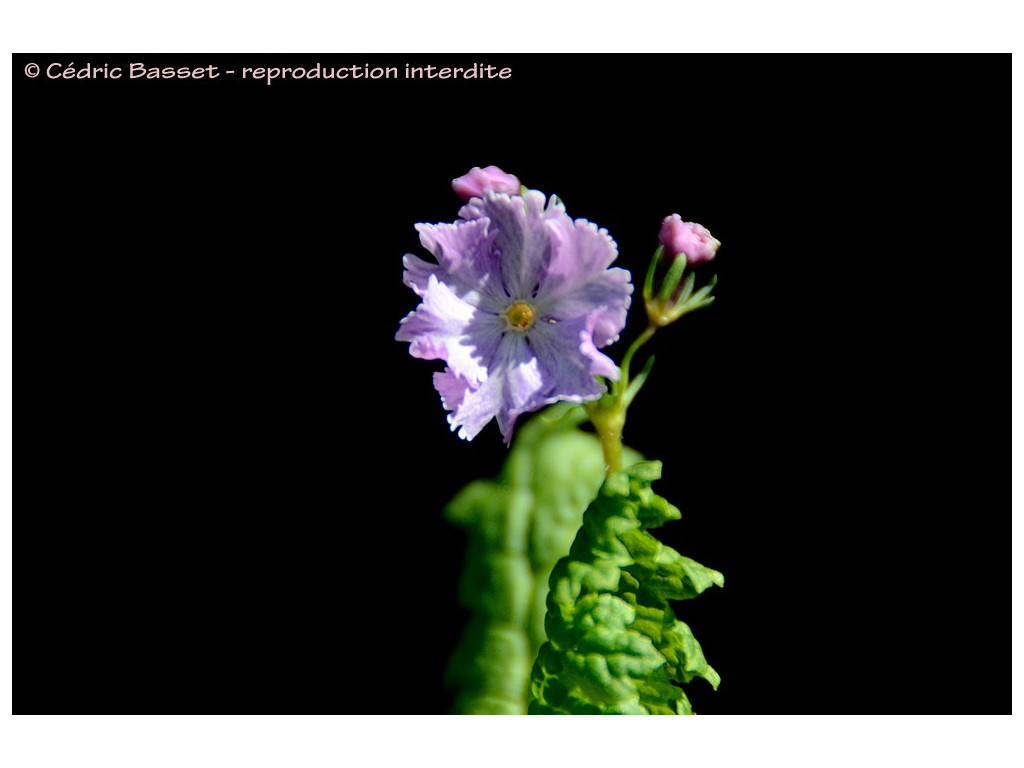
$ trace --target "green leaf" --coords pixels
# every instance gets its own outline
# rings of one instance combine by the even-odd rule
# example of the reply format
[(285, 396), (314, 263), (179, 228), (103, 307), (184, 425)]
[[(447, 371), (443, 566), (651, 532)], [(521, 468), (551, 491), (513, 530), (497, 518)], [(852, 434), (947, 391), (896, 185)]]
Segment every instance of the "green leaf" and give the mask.
[[(474, 481), (457, 494), (445, 511), (447, 519), (467, 531), (469, 540), (460, 589), (460, 601), (473, 615), (446, 672), (446, 683), (457, 691), (453, 712), (465, 714), (525, 714), (529, 699), (530, 669), (546, 636), (545, 619), (548, 583), (553, 565), (566, 555), (581, 523), (584, 508), (595, 497), (604, 475), (603, 455), (596, 437), (577, 428), (584, 417), (581, 408), (562, 403), (536, 415), (518, 431), (502, 472), (496, 479)], [(580, 590), (612, 587), (620, 571), (592, 565), (574, 574)], [(626, 461), (638, 461), (641, 457), (627, 449)]]
[(680, 516), (679, 510), (652, 491), (651, 483), (660, 477), (661, 463), (644, 461), (608, 478), (587, 510), (568, 556), (557, 563), (551, 573), (546, 622), (549, 639), (540, 649), (532, 673), (530, 714), (689, 714), (693, 712), (682, 686), (698, 676), (717, 688), (721, 678), (708, 664), (689, 627), (677, 619), (668, 601), (693, 598), (712, 585), (723, 586), (723, 576), (662, 544), (647, 531)]

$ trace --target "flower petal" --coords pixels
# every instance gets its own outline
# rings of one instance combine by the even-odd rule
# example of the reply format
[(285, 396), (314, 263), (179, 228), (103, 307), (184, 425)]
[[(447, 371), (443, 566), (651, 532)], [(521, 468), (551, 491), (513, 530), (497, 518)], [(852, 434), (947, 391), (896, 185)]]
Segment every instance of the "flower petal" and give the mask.
[(489, 220), (488, 233), (494, 238), (493, 244), (500, 254), (500, 267), (501, 285), (506, 296), (516, 301), (533, 298), (551, 259), (552, 245), (551, 234), (546, 223), (545, 198), (542, 192), (530, 190), (520, 197), (486, 191), (482, 199), (474, 199), (460, 211), (460, 215), (474, 223)]
[(464, 399), (466, 391), (471, 388), (467, 380), (453, 373), (447, 366), (444, 372), (434, 372), (433, 381), (435, 388), (441, 396), (443, 407), (450, 411), (458, 409)]
[(599, 348), (616, 341), (625, 323), (633, 289), (628, 271), (616, 268), (601, 272), (588, 282), (578, 287), (571, 293), (555, 298), (548, 296), (538, 302), (538, 312), (557, 321), (586, 318), (596, 311), (601, 310), (593, 328), (594, 342)]
[(604, 393), (605, 389), (593, 376), (597, 371), (592, 370), (595, 364), (602, 370), (608, 370), (607, 365), (583, 352), (584, 336), (592, 335), (587, 326), (589, 318), (585, 317), (549, 324), (538, 325), (529, 335), (530, 343), (539, 362), (544, 377), (547, 402), (562, 400), (573, 402), (583, 402), (595, 399)]
[(444, 406), (453, 410), (448, 421), (463, 439), (472, 440), (492, 418), (496, 419), (506, 443), (510, 442), (514, 423), (517, 417), (554, 400), (544, 394), (547, 384), (537, 359), (524, 337), (519, 334), (506, 334), (492, 359), (487, 380), (478, 387), (473, 387), (470, 382), (457, 381), (447, 372), (435, 375), (435, 387), (441, 392)]
[(573, 222), (567, 216), (549, 221), (555, 246), (548, 272), (538, 294), (537, 300), (545, 312), (556, 318), (564, 319), (587, 316), (600, 306), (608, 311), (595, 328), (595, 342), (599, 348), (617, 339), (619, 332), (624, 325), (632, 291), (629, 272), (618, 268), (607, 269), (617, 256), (617, 247), (606, 231), (583, 219)]
[(403, 265), (405, 269), (403, 273), (403, 283), (414, 291), (418, 296), (422, 297), (427, 289), (428, 280), (431, 275), (439, 275), (438, 279), (443, 282), (450, 277), (441, 265), (427, 262), (412, 254), (406, 254), (403, 258)]
[[(452, 427), (463, 439), (472, 440), (493, 417), (508, 444), (518, 416), (557, 401), (584, 402), (599, 398), (606, 389), (595, 377), (619, 378), (617, 366), (598, 349), (618, 339), (633, 292), (628, 271), (608, 268), (617, 256), (617, 247), (606, 231), (584, 220), (571, 221), (559, 200), (531, 190), (518, 195), (486, 190), (460, 209), (461, 220), (453, 224), (417, 225), (422, 244), (438, 259), (436, 265), (407, 254), (403, 279), (422, 299), (420, 307), (403, 320), (396, 338), (410, 342), (410, 353), (416, 357), (445, 360), (449, 365), (433, 377)], [(532, 323), (512, 328), (503, 315), (516, 301), (530, 304)]]
[(616, 245), (606, 231), (583, 219), (574, 222), (565, 216), (548, 221), (555, 246), (549, 268), (537, 296), (538, 311), (544, 316), (561, 322), (590, 318), (596, 310), (602, 310), (592, 321), (590, 333), (592, 343), (599, 348), (614, 342), (625, 323), (627, 311), (631, 302), (630, 272), (617, 268), (607, 268), (617, 256)]
[(488, 311), (497, 312), (499, 304), (506, 298), (500, 284), (498, 258), (494, 245), (495, 235), (489, 231), (489, 222), (482, 220), (456, 222), (452, 224), (417, 224), (416, 228), (420, 235), (421, 244), (434, 255), (444, 271), (443, 281), (451, 285), (454, 290), (472, 304)]
[(555, 246), (540, 295), (554, 297), (565, 295), (592, 280), (606, 270), (617, 257), (617, 245), (604, 229), (584, 219), (571, 220), (567, 215), (550, 219), (548, 223)]
[(595, 338), (601, 338), (597, 334), (602, 333), (600, 329), (605, 321), (606, 310), (599, 310), (594, 312), (588, 317), (584, 326), (580, 333), (580, 342), (579, 351), (590, 360), (589, 372), (593, 375), (599, 375), (615, 381), (620, 379), (620, 371), (612, 359), (600, 352), (598, 348), (605, 345), (596, 342)]
[(539, 362), (526, 337), (517, 333), (507, 335), (500, 349), (504, 368), (505, 388), (503, 394), (502, 408), (496, 415), (497, 422), (506, 444), (510, 443), (514, 424), (519, 415), (536, 410), (545, 404), (552, 402), (547, 391), (549, 383), (540, 367)]
[(466, 378), (472, 385), (481, 383), (488, 378), (488, 367), (501, 336), (501, 320), (495, 316), (483, 313), (459, 296), (447, 285), (439, 281), (436, 274), (430, 274), (421, 305), (401, 321), (396, 340), (410, 342), (410, 354), (421, 359), (440, 359), (446, 361), (455, 374)]
[[(453, 432), (457, 430), (460, 438), (468, 441), (473, 439), (500, 410), (501, 392), (500, 377), (494, 376), (475, 389), (465, 384), (461, 397), (453, 399), (454, 410), (447, 418)], [(450, 393), (460, 384), (449, 379), (442, 379), (441, 383)], [(442, 403), (447, 408), (449, 403), (442, 395)], [(439, 383), (435, 377), (435, 387)]]

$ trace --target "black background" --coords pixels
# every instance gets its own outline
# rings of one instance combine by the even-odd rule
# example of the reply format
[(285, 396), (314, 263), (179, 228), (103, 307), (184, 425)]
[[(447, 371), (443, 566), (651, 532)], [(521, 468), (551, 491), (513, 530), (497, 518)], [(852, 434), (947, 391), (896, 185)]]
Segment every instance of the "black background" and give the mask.
[[(471, 478), (497, 473), (506, 451), (493, 424), (470, 444), (450, 434), (429, 374), (441, 366), (412, 358), (392, 336), (417, 299), (401, 282), (401, 255), (420, 250), (413, 224), (454, 220), (458, 203), (447, 182), (475, 165), (497, 164), (608, 230), (619, 244), (621, 264), (641, 279), (663, 216), (673, 212), (705, 224), (719, 240), (717, 302), (655, 338), (655, 373), (630, 413), (626, 441), (666, 466), (658, 491), (683, 508), (684, 519), (661, 530), (661, 539), (726, 575), (726, 586), (678, 607), (724, 680), (718, 693), (696, 681), (690, 695), (701, 713), (1001, 713), (1010, 711), (1010, 529), (1006, 503), (1005, 401), (996, 397), (997, 344), (1004, 383), (1007, 309), (1009, 56), (677, 56), (673, 57), (310, 55), (193, 56), (32, 54), (14, 56), (16, 230), (22, 340), (22, 493), (17, 525), (17, 712), (435, 713), (449, 706), (440, 675), (466, 618), (454, 599), (464, 540), (440, 518), (444, 501)], [(514, 68), (510, 81), (142, 81), (58, 81), (23, 76), (26, 63), (259, 66), (465, 64), (475, 60)], [(643, 328), (642, 308), (635, 304), (624, 339)]]

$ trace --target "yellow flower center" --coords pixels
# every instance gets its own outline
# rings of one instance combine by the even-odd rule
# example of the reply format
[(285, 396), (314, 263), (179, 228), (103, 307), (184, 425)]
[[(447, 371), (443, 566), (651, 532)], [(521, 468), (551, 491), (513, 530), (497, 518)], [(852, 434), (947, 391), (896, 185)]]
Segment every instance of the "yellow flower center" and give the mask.
[(534, 320), (534, 311), (533, 307), (526, 303), (521, 301), (517, 301), (508, 308), (505, 313), (506, 320), (511, 328), (522, 331), (529, 329), (532, 325)]

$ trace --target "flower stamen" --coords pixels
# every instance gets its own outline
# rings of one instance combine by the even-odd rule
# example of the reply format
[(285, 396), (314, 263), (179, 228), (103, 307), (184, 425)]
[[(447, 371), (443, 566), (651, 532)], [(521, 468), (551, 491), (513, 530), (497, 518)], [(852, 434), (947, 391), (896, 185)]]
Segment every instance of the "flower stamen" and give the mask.
[(521, 301), (517, 301), (508, 308), (505, 313), (505, 318), (510, 328), (520, 331), (528, 330), (532, 325), (534, 321), (534, 310), (532, 306), (525, 302)]

